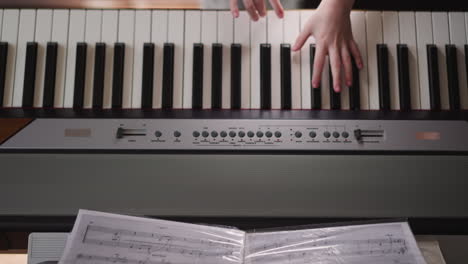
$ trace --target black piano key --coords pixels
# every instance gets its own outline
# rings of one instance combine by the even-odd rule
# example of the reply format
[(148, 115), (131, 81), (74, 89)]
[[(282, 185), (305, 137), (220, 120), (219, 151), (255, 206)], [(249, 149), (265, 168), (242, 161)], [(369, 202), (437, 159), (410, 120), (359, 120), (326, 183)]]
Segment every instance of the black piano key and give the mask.
[(399, 90), (399, 96), (400, 108), (402, 111), (406, 111), (411, 110), (410, 75), (409, 66), (408, 49), (407, 45), (403, 44), (398, 44), (397, 47), (398, 70)]
[(333, 76), (331, 66), (329, 69), (329, 82), (330, 100), (330, 109), (333, 110), (340, 110), (341, 108), (341, 97), (340, 93), (335, 92), (333, 84)]
[(106, 43), (96, 43), (95, 52), (94, 80), (93, 87), (93, 109), (102, 109), (103, 105), (104, 84), (106, 53)]
[(349, 87), (349, 91), (350, 109), (353, 110), (360, 110), (360, 78), (359, 69), (357, 66), (355, 61), (353, 59), (352, 66), (353, 82), (351, 86)]
[[(465, 52), (465, 68), (467, 76), (468, 78), (468, 44), (464, 46)], [(466, 89), (468, 89), (468, 87), (463, 88)]]
[(289, 44), (281, 44), (280, 56), (281, 68), (281, 109), (287, 110), (292, 108), (292, 98), (291, 63), (291, 48)]
[(241, 75), (242, 68), (241, 63), (242, 65), (242, 48), (241, 44), (232, 44), (231, 47), (231, 109), (241, 109), (241, 81), (242, 73)]
[(456, 45), (446, 45), (446, 62), (448, 82), (449, 96), (450, 110), (460, 110), (460, 101), (459, 86), (458, 73), (457, 50)]
[(54, 103), (55, 94), (56, 76), (57, 54), (58, 48), (58, 44), (55, 42), (48, 42), (46, 50), (46, 57), (45, 74), (44, 83), (43, 106), (45, 108), (49, 108), (53, 107)]
[(204, 56), (204, 48), (203, 44), (199, 43), (195, 43), (193, 49), (194, 49), (193, 54), (193, 76), (192, 82), (193, 80), (192, 87), (192, 109), (203, 109), (203, 78)]
[(212, 109), (222, 109), (222, 76), (223, 70), (222, 72), (223, 60), (223, 48), (222, 44), (216, 43), (212, 45), (212, 101)]
[(112, 87), (112, 108), (122, 108), (123, 94), (124, 69), (125, 57), (125, 43), (115, 43), (114, 50), (113, 80)]
[(390, 81), (389, 77), (388, 56), (388, 50), (387, 45), (383, 44), (378, 44), (377, 47), (378, 70), (379, 88), (379, 100), (380, 110), (390, 110)]
[(83, 106), (85, 83), (86, 64), (87, 50), (87, 44), (82, 42), (78, 43), (77, 44), (76, 57), (75, 70), (74, 91), (73, 108), (82, 108)]
[(8, 43), (4, 42), (0, 42), (0, 107), (4, 106), (3, 105), (3, 101), (5, 89), (5, 85), (6, 73), (8, 50)]
[(438, 59), (438, 51), (436, 45), (431, 44), (427, 46), (427, 53), (429, 84), (430, 100), (430, 104), (431, 110), (441, 110), (440, 95), (440, 82), (439, 78)]
[(271, 109), (271, 44), (261, 44), (260, 47), (260, 105), (261, 109)]
[(154, 77), (154, 73), (155, 47), (154, 43), (145, 43), (143, 49), (143, 61), (142, 84), (142, 95), (141, 102), (142, 108), (147, 109), (152, 108), (153, 97)]
[(163, 70), (162, 91), (162, 109), (171, 109), (173, 106), (173, 89), (174, 67), (174, 43), (165, 43), (164, 46)]
[(27, 42), (26, 55), (25, 67), (24, 78), (24, 83), (23, 90), (22, 107), (33, 107), (35, 84), (36, 72), (37, 54), (38, 44), (35, 42)]
[(314, 44), (311, 44), (310, 47), (310, 79), (309, 77), (311, 88), (311, 108), (314, 109), (321, 109), (321, 87), (313, 88), (312, 85), (312, 81), (314, 66), (316, 48)]

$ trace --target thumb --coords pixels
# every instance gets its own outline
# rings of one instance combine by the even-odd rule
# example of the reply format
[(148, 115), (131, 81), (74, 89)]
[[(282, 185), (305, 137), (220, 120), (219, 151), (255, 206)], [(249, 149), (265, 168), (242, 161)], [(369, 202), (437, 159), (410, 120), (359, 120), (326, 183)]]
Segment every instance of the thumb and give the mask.
[(292, 48), (293, 51), (298, 51), (302, 48), (304, 44), (310, 36), (311, 34), (310, 32), (304, 29), (299, 35), (296, 40), (295, 43)]

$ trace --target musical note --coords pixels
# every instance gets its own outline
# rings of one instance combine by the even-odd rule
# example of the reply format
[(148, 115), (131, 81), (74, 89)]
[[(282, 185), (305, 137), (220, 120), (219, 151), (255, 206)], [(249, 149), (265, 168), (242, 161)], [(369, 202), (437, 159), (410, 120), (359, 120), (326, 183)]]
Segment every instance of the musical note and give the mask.
[(80, 211), (76, 223), (66, 247), (60, 264), (172, 264), (194, 263), (215, 264), (228, 264), (242, 263), (245, 232), (234, 229), (188, 224), (159, 220), (116, 215), (87, 211)]
[(386, 223), (381, 224), (328, 228), (324, 228), (289, 231), (284, 231), (247, 234), (246, 243), (245, 264), (275, 264), (286, 263), (290, 264), (309, 263), (380, 263), (388, 264), (403, 263), (414, 263), (421, 264), (425, 263), (421, 255), (407, 223)]
[(80, 211), (77, 221), (68, 241), (60, 264), (190, 264), (194, 263), (213, 264), (301, 264), (309, 263), (410, 264), (425, 264), (407, 223), (401, 222), (356, 225), (269, 232), (248, 233), (235, 229), (181, 223), (152, 219), (139, 218), (86, 211)]

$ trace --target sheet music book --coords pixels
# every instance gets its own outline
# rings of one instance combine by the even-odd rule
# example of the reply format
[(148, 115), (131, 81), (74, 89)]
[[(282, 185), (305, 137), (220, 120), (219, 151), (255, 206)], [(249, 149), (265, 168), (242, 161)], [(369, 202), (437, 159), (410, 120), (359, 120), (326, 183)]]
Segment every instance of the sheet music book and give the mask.
[(233, 228), (190, 224), (161, 220), (118, 215), (84, 210), (80, 210), (74, 227), (67, 243), (59, 264), (228, 264), (303, 264), (307, 263), (334, 264), (426, 264), (419, 249), (407, 222), (401, 222), (325, 227), (295, 230), (277, 230), (261, 232), (246, 232)]

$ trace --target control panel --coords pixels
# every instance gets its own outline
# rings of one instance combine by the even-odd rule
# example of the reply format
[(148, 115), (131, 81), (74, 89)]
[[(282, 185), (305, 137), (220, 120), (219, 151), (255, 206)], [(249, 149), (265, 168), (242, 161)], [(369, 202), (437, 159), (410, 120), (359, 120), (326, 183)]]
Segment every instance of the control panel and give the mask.
[(464, 138), (468, 133), (468, 123), (463, 121), (404, 121), (382, 120), (309, 120), (237, 119), (37, 119), (0, 147), (4, 149), (12, 148), (17, 149), (25, 148), (42, 149), (97, 149), (110, 150), (114, 149), (131, 150), (365, 150), (428, 151), (468, 151), (468, 143)]
[(115, 130), (116, 144), (122, 144), (142, 142), (157, 146), (169, 143), (192, 148), (216, 148), (225, 147), (240, 148), (285, 147), (296, 149), (309, 147), (313, 148), (314, 144), (372, 144), (384, 142), (385, 132), (379, 124), (372, 124), (357, 126), (336, 122), (332, 124), (314, 122), (309, 124), (284, 124), (274, 120), (270, 122), (247, 120), (232, 122), (228, 120), (193, 121), (185, 120), (185, 123), (171, 122), (165, 126), (150, 122), (121, 123)]

